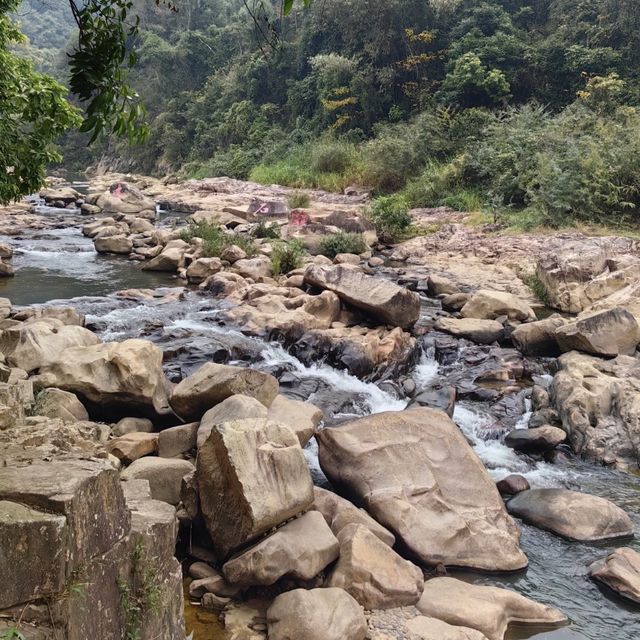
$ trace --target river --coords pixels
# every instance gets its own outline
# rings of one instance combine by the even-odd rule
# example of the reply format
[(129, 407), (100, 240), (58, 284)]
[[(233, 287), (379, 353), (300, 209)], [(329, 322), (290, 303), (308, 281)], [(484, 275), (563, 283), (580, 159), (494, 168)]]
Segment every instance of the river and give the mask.
[[(120, 340), (131, 337), (145, 337), (157, 343), (165, 352), (167, 375), (175, 381), (195, 370), (201, 364), (211, 359), (263, 369), (278, 377), (283, 394), (311, 401), (324, 409), (329, 422), (356, 416), (405, 408), (408, 399), (370, 382), (365, 382), (320, 362), (307, 367), (277, 344), (266, 342), (219, 325), (220, 302), (192, 291), (177, 296), (178, 281), (169, 275), (141, 271), (139, 264), (122, 259), (99, 256), (77, 226), (35, 231), (26, 230), (23, 235), (0, 239), (11, 243), (15, 250), (16, 277), (0, 280), (0, 296), (9, 297), (16, 306), (38, 303), (70, 304), (87, 315), (87, 324), (105, 340)], [(584, 544), (567, 541), (522, 523), (522, 547), (531, 562), (527, 571), (502, 576), (461, 573), (453, 574), (471, 582), (508, 587), (562, 610), (572, 619), (569, 627), (543, 632), (512, 630), (510, 640), (525, 638), (556, 640), (638, 640), (640, 636), (640, 610), (595, 585), (586, 576), (586, 565), (622, 544), (640, 550), (639, 542)], [(509, 450), (489, 427), (495, 420), (488, 403), (464, 401), (457, 403), (454, 418), (496, 480), (514, 471), (527, 477), (533, 487), (567, 487), (608, 498), (628, 512), (640, 532), (640, 478), (589, 464), (569, 456), (557, 465), (537, 461)], [(444, 376), (445, 381), (451, 367), (443, 367), (427, 347), (411, 375), (419, 389)], [(143, 299), (111, 295), (120, 289), (165, 287), (154, 297)], [(327, 483), (317, 462), (317, 452), (312, 441), (305, 452), (316, 483)], [(512, 426), (526, 425), (526, 408)], [(424, 306), (427, 314), (433, 307), (433, 300)], [(64, 215), (56, 208), (50, 215)]]

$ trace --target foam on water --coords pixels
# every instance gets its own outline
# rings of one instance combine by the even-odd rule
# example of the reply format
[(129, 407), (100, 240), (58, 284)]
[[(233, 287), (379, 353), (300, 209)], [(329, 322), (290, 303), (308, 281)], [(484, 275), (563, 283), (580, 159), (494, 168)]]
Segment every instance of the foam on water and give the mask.
[(266, 344), (262, 352), (262, 357), (267, 365), (288, 364), (300, 378), (316, 378), (324, 381), (331, 386), (346, 392), (360, 395), (367, 406), (369, 414), (379, 413), (387, 411), (400, 411), (406, 407), (408, 401), (397, 399), (374, 384), (365, 382), (343, 370), (334, 369), (330, 366), (323, 363), (318, 363), (307, 366), (283, 349), (279, 344)]
[[(485, 465), (494, 480), (499, 480), (512, 473), (517, 473), (526, 477), (532, 487), (549, 487), (558, 486), (568, 479), (569, 472), (561, 468), (542, 462), (529, 460), (526, 456), (518, 455), (515, 451), (508, 447), (499, 439), (488, 439), (484, 437), (495, 420), (491, 415), (478, 408), (457, 404), (455, 408), (453, 418), (456, 423), (471, 442), (476, 452)], [(530, 413), (524, 413), (515, 428), (525, 427), (528, 421)]]
[(423, 352), (418, 363), (414, 369), (411, 376), (415, 383), (418, 390), (422, 390), (429, 386), (438, 376), (439, 363), (429, 354)]

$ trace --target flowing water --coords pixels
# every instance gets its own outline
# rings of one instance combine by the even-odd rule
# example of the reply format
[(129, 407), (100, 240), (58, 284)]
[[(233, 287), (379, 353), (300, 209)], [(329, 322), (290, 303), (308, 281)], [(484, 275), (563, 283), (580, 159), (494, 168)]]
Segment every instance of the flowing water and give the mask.
[[(334, 422), (357, 416), (404, 409), (408, 401), (372, 383), (367, 383), (321, 362), (306, 366), (280, 346), (221, 326), (219, 315), (223, 306), (217, 300), (170, 288), (177, 281), (165, 275), (139, 271), (139, 266), (121, 258), (106, 258), (95, 255), (91, 242), (75, 227), (28, 233), (7, 239), (15, 248), (16, 277), (0, 283), (0, 294), (11, 298), (15, 304), (45, 303), (70, 304), (87, 314), (87, 324), (105, 340), (120, 340), (132, 337), (147, 337), (164, 349), (168, 377), (177, 380), (195, 370), (202, 363), (212, 360), (253, 366), (278, 376), (284, 394), (313, 402), (324, 409), (328, 420)], [(511, 639), (530, 637), (552, 640), (638, 640), (640, 636), (640, 610), (600, 588), (586, 578), (585, 565), (621, 545), (605, 543), (593, 544), (572, 543), (527, 525), (522, 525), (522, 547), (531, 562), (527, 570), (516, 574), (496, 576), (462, 573), (457, 576), (476, 583), (509, 587), (548, 604), (561, 608), (572, 620), (569, 627), (536, 633), (513, 630)], [(609, 498), (630, 514), (640, 532), (640, 479), (570, 458), (554, 465), (517, 454), (505, 446), (495, 429), (496, 416), (491, 413), (489, 403), (464, 401), (457, 403), (454, 418), (496, 480), (514, 472), (526, 476), (533, 487), (564, 486)], [(411, 374), (419, 390), (446, 374), (427, 348)], [(120, 289), (168, 287), (145, 299), (132, 299), (107, 294)], [(327, 483), (317, 462), (317, 449), (312, 441), (305, 452), (316, 483)], [(526, 425), (528, 417), (526, 405), (513, 426)], [(220, 638), (219, 631), (194, 638)], [(620, 543), (640, 550), (638, 541)]]

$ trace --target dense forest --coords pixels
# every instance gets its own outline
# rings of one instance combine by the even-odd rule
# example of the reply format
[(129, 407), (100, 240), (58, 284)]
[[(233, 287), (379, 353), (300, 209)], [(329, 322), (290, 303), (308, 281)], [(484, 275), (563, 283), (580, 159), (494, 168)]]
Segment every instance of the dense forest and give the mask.
[[(299, 186), (340, 190), (352, 183), (367, 186), (377, 194), (396, 193), (394, 202), (411, 206), (447, 206), (513, 217), (523, 226), (560, 225), (572, 220), (634, 223), (640, 198), (640, 13), (632, 0), (317, 0), (283, 18), (268, 1), (247, 4), (242, 0), (183, 0), (174, 12), (147, 0), (137, 0), (142, 29), (136, 45), (139, 57), (131, 79), (147, 107), (151, 134), (145, 143), (131, 148), (121, 140), (101, 140), (89, 150), (80, 133), (61, 140), (67, 166), (78, 168), (101, 161), (108, 167), (157, 174), (179, 173), (194, 177), (222, 175)], [(54, 3), (27, 0), (21, 8), (22, 28), (29, 37), (28, 55), (64, 81), (65, 45), (73, 35), (71, 20)]]

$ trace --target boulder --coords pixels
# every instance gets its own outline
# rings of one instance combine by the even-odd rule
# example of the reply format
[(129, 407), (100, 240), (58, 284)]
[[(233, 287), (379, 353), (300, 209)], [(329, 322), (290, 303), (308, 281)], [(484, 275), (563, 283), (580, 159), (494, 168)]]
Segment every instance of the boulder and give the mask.
[(479, 631), (467, 627), (450, 625), (442, 621), (435, 618), (424, 616), (417, 616), (405, 623), (404, 627), (411, 635), (416, 640), (487, 640), (486, 636)]
[[(181, 485), (183, 477), (193, 472), (193, 465), (185, 460), (161, 458), (157, 457), (146, 457), (136, 460), (121, 473), (121, 479), (126, 480), (132, 480), (143, 479), (148, 481), (152, 498), (176, 506), (180, 501)], [(131, 437), (132, 435), (122, 437)]]
[(6, 298), (0, 298), (0, 319), (4, 320), (10, 316), (12, 311), (12, 305), (10, 299)]
[(85, 316), (77, 311), (74, 307), (66, 306), (35, 306), (21, 309), (13, 314), (13, 319), (20, 321), (32, 321), (46, 319), (54, 319), (59, 321), (64, 325), (71, 325), (84, 326), (85, 322)]
[(551, 405), (559, 413), (563, 429), (567, 432), (570, 445), (575, 452), (587, 458), (623, 469), (635, 470), (640, 468), (640, 405), (638, 401), (640, 394), (640, 364), (637, 359), (627, 356), (619, 356), (612, 360), (605, 360), (573, 352), (561, 356), (558, 361), (559, 370), (556, 374), (550, 388)]
[(264, 256), (257, 256), (259, 257), (240, 259), (233, 263), (233, 270), (235, 271), (241, 276), (245, 278), (250, 278), (257, 282), (261, 281), (265, 278), (271, 278), (273, 275), (271, 260)]
[(494, 320), (487, 320), (472, 318), (450, 318), (444, 317), (438, 319), (433, 327), (437, 330), (442, 331), (461, 338), (465, 338), (480, 344), (490, 344), (499, 340), (504, 336), (504, 329), (502, 324)]
[(323, 419), (324, 415), (323, 411), (318, 407), (308, 402), (292, 399), (280, 394), (278, 394), (268, 409), (268, 416), (270, 420), (290, 426), (296, 434), (302, 447), (306, 445), (314, 434), (315, 429)]
[(322, 289), (331, 291), (346, 303), (366, 313), (379, 322), (402, 328), (409, 328), (417, 321), (420, 311), (420, 300), (419, 295), (384, 279), (365, 275), (361, 272), (343, 265), (333, 266), (311, 265), (305, 271), (304, 278), (306, 283)]
[(222, 270), (223, 266), (220, 258), (214, 257), (204, 257), (193, 261), (187, 268), (186, 275), (189, 282), (193, 284), (198, 284), (204, 281), (210, 276), (215, 274)]
[(455, 386), (446, 384), (436, 383), (429, 387), (419, 392), (412, 400), (409, 406), (424, 406), (442, 410), (450, 417), (453, 418), (457, 394)]
[(88, 409), (90, 414), (106, 418), (118, 418), (139, 414), (152, 418), (170, 413), (166, 389), (167, 382), (162, 369), (162, 351), (149, 341), (138, 339), (130, 339), (122, 342), (115, 342), (68, 348), (53, 361), (40, 368), (40, 375), (33, 380), (41, 386), (56, 387), (76, 394)]
[(126, 463), (130, 463), (142, 457), (156, 453), (158, 446), (158, 434), (139, 432), (134, 432), (117, 437), (110, 441), (106, 447), (109, 452), (120, 460)]
[(567, 617), (558, 610), (531, 600), (513, 591), (494, 587), (473, 585), (450, 577), (438, 577), (425, 582), (424, 592), (416, 607), (425, 615), (436, 618), (451, 625), (468, 627), (479, 631), (490, 640), (503, 640), (510, 624), (525, 625), (563, 625), (568, 621)]
[(499, 317), (504, 316), (511, 320), (526, 321), (532, 321), (536, 320), (535, 314), (530, 306), (512, 294), (500, 291), (484, 290), (480, 290), (475, 292), (462, 308), (461, 313), (463, 317), (468, 318), (487, 319), (494, 320)]
[(640, 327), (634, 316), (626, 310), (621, 308), (615, 308), (604, 311), (583, 314), (577, 319), (557, 328), (555, 334), (560, 350), (564, 352), (575, 350), (598, 356), (613, 357), (620, 355), (633, 355), (640, 340)]
[(528, 481), (524, 476), (517, 474), (510, 474), (496, 483), (498, 490), (502, 496), (511, 496), (526, 490), (530, 489), (530, 485)]
[(414, 605), (420, 598), (424, 584), (422, 571), (412, 563), (404, 559), (372, 533), (370, 529), (363, 525), (353, 523), (344, 527), (338, 535), (340, 546), (339, 559), (326, 581), (326, 586), (342, 588), (355, 598), (357, 602), (366, 609), (382, 609)]
[(319, 588), (310, 590), (298, 589), (281, 594), (273, 602), (267, 611), (268, 631), (269, 640), (332, 640), (364, 640), (367, 632), (367, 623), (361, 607), (346, 591), (336, 588)]
[(39, 195), (48, 203), (59, 201), (65, 204), (74, 203), (82, 197), (80, 193), (71, 187), (59, 187), (57, 188), (46, 188), (40, 191)]
[(567, 435), (562, 429), (548, 425), (526, 429), (515, 429), (507, 434), (504, 441), (505, 445), (511, 448), (524, 453), (537, 453), (550, 450), (566, 441)]
[(164, 429), (158, 435), (158, 456), (168, 458), (181, 456), (196, 448), (198, 431), (200, 423), (195, 422)]
[(506, 504), (510, 513), (539, 528), (545, 529), (570, 540), (585, 541), (595, 541), (631, 537), (634, 531), (633, 523), (624, 511), (611, 502), (603, 498), (565, 489), (555, 488), (533, 489), (519, 493)]
[(103, 235), (97, 236), (94, 240), (94, 244), (95, 250), (99, 253), (104, 253), (123, 254), (127, 255), (133, 251), (133, 241), (128, 236), (118, 233), (113, 235)]
[(514, 329), (510, 337), (515, 347), (523, 354), (529, 356), (533, 356), (554, 357), (559, 355), (560, 350), (556, 336), (556, 330), (563, 326), (567, 320), (559, 316), (555, 315), (545, 319), (533, 322), (521, 324)]
[(318, 434), (320, 464), (325, 474), (338, 491), (366, 509), (379, 522), (390, 529), (407, 549), (428, 567), (441, 564), (491, 571), (511, 571), (526, 567), (528, 561), (519, 547), (519, 529), (506, 512), (500, 495), (482, 463), (457, 427), (444, 412), (422, 407), (398, 412), (380, 413), (321, 430)]
[(189, 246), (184, 243), (187, 246), (167, 247), (159, 254), (155, 257), (149, 260), (141, 269), (148, 271), (176, 272), (184, 266), (186, 249)]
[(20, 368), (28, 372), (34, 371), (65, 357), (67, 352), (75, 348), (89, 347), (100, 343), (100, 339), (94, 333), (80, 326), (66, 326), (61, 321), (54, 319), (42, 319), (16, 325), (0, 332), (0, 350), (5, 356), (7, 363), (11, 366)]
[(208, 438), (198, 450), (197, 473), (202, 514), (214, 545), (221, 556), (226, 557), (229, 553), (270, 529), (308, 508), (314, 499), (310, 473), (296, 434), (288, 427), (262, 418), (240, 420), (214, 425)]
[(255, 398), (268, 408), (278, 394), (278, 382), (273, 376), (256, 370), (213, 363), (206, 363), (190, 376), (182, 380), (174, 389), (170, 399), (172, 409), (184, 420), (198, 420), (212, 407), (233, 395), (239, 394)]
[(197, 447), (199, 449), (209, 436), (214, 426), (223, 424), (228, 422), (250, 418), (266, 418), (268, 414), (267, 408), (258, 400), (249, 396), (238, 394), (227, 398), (206, 412), (202, 417), (197, 434)]
[(347, 500), (332, 492), (314, 485), (314, 501), (312, 507), (321, 513), (336, 537), (347, 525), (356, 524), (364, 526), (389, 547), (393, 547), (395, 543), (395, 536), (387, 529), (378, 523), (363, 509), (359, 509)]
[(112, 436), (119, 436), (135, 432), (145, 432), (149, 433), (154, 431), (153, 423), (148, 418), (138, 418), (128, 417), (120, 420), (112, 429)]
[(232, 264), (247, 257), (246, 253), (243, 249), (236, 245), (229, 245), (225, 247), (220, 256), (220, 259), (229, 263)]
[(628, 547), (623, 547), (614, 550), (605, 558), (592, 563), (588, 568), (588, 574), (591, 578), (613, 590), (620, 596), (640, 605), (640, 553)]
[(320, 513), (316, 511), (310, 511), (279, 528), (271, 535), (227, 562), (223, 567), (224, 576), (231, 585), (242, 587), (271, 585), (284, 576), (298, 580), (309, 580), (318, 574), (328, 565), (338, 558), (340, 551), (340, 545)]
[(53, 592), (61, 591), (66, 580), (65, 569), (65, 552), (66, 518), (62, 515), (43, 513), (19, 503), (0, 499), (0, 545), (2, 549), (2, 561), (0, 565), (0, 578), (4, 587), (0, 590), (0, 609), (7, 608)]
[[(51, 546), (48, 551), (36, 556), (37, 547), (24, 547), (20, 538), (7, 537), (5, 526), (11, 523), (0, 519), (0, 536), (3, 552), (9, 548), (3, 542), (18, 546), (15, 551), (23, 555), (22, 560), (14, 566), (4, 561), (0, 564), (0, 576), (5, 570), (14, 572), (0, 591), (1, 601), (16, 588), (23, 590), (25, 585), (32, 585), (32, 577), (18, 575), (15, 571), (21, 565), (28, 573), (37, 571), (39, 566), (52, 567), (62, 561), (66, 577), (94, 557), (109, 550), (129, 532), (130, 517), (120, 486), (118, 473), (107, 461), (69, 460), (38, 462), (24, 466), (0, 466), (0, 500), (19, 504), (34, 510), (62, 516), (66, 521), (66, 527), (56, 518), (40, 518), (26, 511), (16, 512), (14, 508), (9, 507), (19, 519), (25, 523), (24, 531), (28, 536), (31, 525), (27, 523), (40, 520), (44, 538), (36, 543), (43, 545), (48, 535)], [(5, 605), (9, 606), (30, 600), (37, 594), (24, 594), (29, 596)], [(62, 528), (64, 532), (63, 538), (55, 540), (51, 537)], [(49, 571), (52, 583), (57, 581)], [(13, 532), (20, 533), (19, 525)]]
[(0, 277), (11, 277), (15, 275), (15, 271), (12, 265), (4, 260), (0, 259)]
[(101, 208), (104, 213), (113, 213), (136, 214), (141, 217), (155, 219), (155, 214), (156, 206), (154, 201), (148, 198), (137, 188), (132, 185), (125, 182), (119, 182), (110, 186), (108, 190), (98, 196), (96, 200), (95, 205)]
[(459, 287), (452, 282), (452, 281), (445, 277), (432, 274), (427, 279), (427, 289), (430, 296), (435, 297), (443, 295), (450, 295), (459, 293)]
[(32, 408), (34, 414), (48, 417), (61, 419), (65, 422), (72, 423), (79, 421), (85, 421), (89, 420), (88, 412), (84, 406), (73, 393), (54, 388), (41, 390), (36, 402)]

